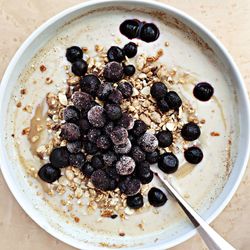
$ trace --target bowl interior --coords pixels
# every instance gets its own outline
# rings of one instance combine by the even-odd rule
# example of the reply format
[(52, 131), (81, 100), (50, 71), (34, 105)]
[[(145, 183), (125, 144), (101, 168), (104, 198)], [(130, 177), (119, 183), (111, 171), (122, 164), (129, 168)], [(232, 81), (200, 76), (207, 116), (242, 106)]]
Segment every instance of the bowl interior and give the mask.
[[(181, 27), (185, 22), (184, 28), (197, 37), (197, 44), (201, 43), (214, 53), (222, 65), (235, 94), (235, 98), (234, 102), (238, 111), (238, 117), (235, 117), (239, 127), (234, 130), (239, 129), (237, 142), (232, 142), (235, 157), (231, 159), (233, 166), (227, 182), (219, 196), (214, 200), (209, 208), (202, 211), (202, 217), (209, 222), (214, 219), (230, 200), (240, 181), (245, 169), (249, 147), (249, 113), (247, 99), (242, 80), (236, 67), (231, 58), (219, 42), (199, 24), (184, 14), (170, 7), (156, 3), (152, 3), (140, 1), (109, 1), (97, 2), (93, 1), (72, 8), (61, 13), (47, 22), (32, 34), (21, 47), (11, 62), (5, 74), (1, 84), (0, 101), (1, 113), (3, 117), (15, 116), (15, 114), (9, 114), (8, 106), (10, 99), (18, 81), (19, 76), (25, 67), (39, 50), (51, 39), (57, 35), (63, 29), (65, 25), (87, 14), (93, 17), (98, 11), (104, 8), (109, 11), (117, 12), (121, 7), (128, 10), (128, 17), (131, 16), (130, 12), (138, 12), (147, 13), (157, 18), (168, 19), (171, 23)], [(195, 230), (191, 224), (185, 220), (172, 230), (167, 231), (162, 230), (158, 232), (136, 237), (113, 237), (98, 235), (84, 229), (77, 229), (61, 219), (60, 215), (55, 213), (50, 207), (46, 206), (45, 202), (36, 196), (36, 190), (30, 187), (22, 167), (17, 164), (18, 161), (14, 152), (14, 148), (10, 140), (10, 132), (6, 130), (7, 119), (2, 119), (0, 123), (0, 138), (1, 166), (3, 174), (12, 192), (19, 203), (34, 221), (51, 234), (61, 240), (73, 246), (83, 249), (94, 249), (112, 246), (114, 248), (125, 247), (136, 249), (146, 248), (151, 249), (165, 249), (181, 242), (194, 234)]]

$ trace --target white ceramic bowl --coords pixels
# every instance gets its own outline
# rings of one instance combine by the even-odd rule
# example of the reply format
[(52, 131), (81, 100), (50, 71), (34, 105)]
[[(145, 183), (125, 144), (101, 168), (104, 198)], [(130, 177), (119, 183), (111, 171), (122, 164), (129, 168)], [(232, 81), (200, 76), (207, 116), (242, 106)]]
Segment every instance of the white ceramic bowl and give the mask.
[[(227, 51), (219, 41), (202, 25), (184, 13), (171, 7), (157, 2), (137, 0), (131, 1), (91, 1), (73, 7), (62, 12), (49, 20), (32, 33), (19, 49), (11, 61), (3, 77), (0, 90), (0, 112), (2, 116), (0, 123), (0, 163), (3, 175), (11, 191), (20, 205), (33, 220), (50, 234), (68, 244), (81, 249), (101, 249), (105, 248), (97, 245), (100, 240), (98, 236), (91, 243), (78, 241), (69, 235), (65, 235), (59, 230), (52, 226), (48, 221), (49, 219), (42, 216), (36, 207), (27, 196), (20, 186), (20, 180), (17, 181), (17, 175), (10, 156), (6, 153), (5, 122), (3, 118), (7, 116), (7, 108), (12, 90), (19, 75), (22, 71), (25, 65), (32, 57), (55, 33), (57, 29), (76, 17), (87, 11), (103, 7), (114, 6), (134, 6), (163, 12), (164, 14), (169, 15), (184, 23), (203, 39), (215, 53), (230, 74), (230, 76), (235, 85), (237, 100), (238, 98), (239, 119), (238, 123), (240, 127), (240, 135), (238, 139), (238, 154), (230, 176), (222, 192), (207, 211), (202, 216), (209, 223), (219, 214), (231, 199), (241, 180), (245, 170), (247, 163), (249, 151), (249, 108), (247, 95), (242, 78), (233, 60)], [(190, 226), (179, 232), (174, 238), (166, 240), (160, 239), (157, 243), (146, 241), (134, 239), (130, 240), (128, 249), (164, 249), (178, 244), (189, 238), (195, 234), (197, 231)], [(101, 241), (108, 240), (101, 237)]]

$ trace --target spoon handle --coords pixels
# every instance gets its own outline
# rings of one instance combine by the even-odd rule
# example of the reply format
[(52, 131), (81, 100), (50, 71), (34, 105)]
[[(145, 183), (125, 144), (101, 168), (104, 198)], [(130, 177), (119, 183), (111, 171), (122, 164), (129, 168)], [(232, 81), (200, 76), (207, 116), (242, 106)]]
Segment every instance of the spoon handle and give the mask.
[(216, 250), (235, 250), (235, 248), (233, 247), (225, 240), (211, 227), (198, 215), (195, 211), (182, 197), (173, 187), (168, 181), (164, 180), (163, 176), (159, 173), (157, 173), (157, 174), (161, 180), (165, 185), (169, 191), (177, 201), (182, 208), (193, 224), (197, 229), (209, 249)]

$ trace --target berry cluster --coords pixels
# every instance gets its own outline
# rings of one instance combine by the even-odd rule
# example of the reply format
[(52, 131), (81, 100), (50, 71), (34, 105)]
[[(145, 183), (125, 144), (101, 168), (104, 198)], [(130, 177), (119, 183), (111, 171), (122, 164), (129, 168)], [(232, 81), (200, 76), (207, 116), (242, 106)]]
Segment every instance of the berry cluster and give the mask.
[[(176, 171), (179, 163), (177, 157), (172, 153), (165, 153), (160, 155), (158, 147), (169, 147), (173, 142), (173, 136), (170, 130), (163, 130), (154, 135), (148, 131), (148, 126), (141, 120), (134, 120), (130, 114), (123, 112), (120, 106), (123, 99), (128, 99), (132, 96), (133, 86), (127, 81), (120, 81), (124, 74), (129, 75), (126, 71), (131, 72), (127, 66), (122, 67), (121, 63), (126, 57), (134, 57), (137, 52), (137, 46), (131, 42), (122, 49), (112, 45), (107, 54), (109, 61), (105, 66), (103, 73), (104, 83), (94, 74), (86, 74), (87, 68), (78, 65), (87, 63), (82, 59), (83, 55), (81, 48), (74, 46), (67, 49), (66, 57), (72, 64), (72, 72), (81, 77), (79, 87), (70, 97), (73, 104), (66, 107), (63, 112), (63, 117), (65, 121), (61, 126), (61, 138), (67, 141), (67, 146), (54, 148), (49, 157), (50, 162), (41, 167), (38, 173), (39, 177), (46, 182), (51, 183), (58, 179), (61, 175), (60, 169), (69, 166), (78, 167), (86, 177), (90, 178), (94, 186), (98, 189), (105, 191), (118, 189), (127, 196), (127, 206), (136, 209), (143, 206), (143, 197), (140, 193), (141, 185), (151, 182), (154, 175), (150, 168), (150, 164), (158, 163), (159, 168), (166, 173), (170, 174)], [(165, 112), (171, 109), (177, 112), (182, 103), (181, 99), (176, 92), (167, 90), (165, 84), (158, 82), (151, 86), (151, 95), (155, 99), (160, 110)], [(200, 128), (195, 123), (188, 123), (183, 126), (181, 133), (182, 137), (188, 141), (196, 140), (200, 135)], [(154, 206), (162, 206), (167, 201), (167, 197), (160, 189), (152, 188), (148, 194), (149, 203)], [(196, 164), (200, 162), (203, 156), (202, 151), (197, 147), (191, 147), (184, 152), (185, 158), (191, 163)], [(115, 88), (113, 83), (117, 83)]]
[(132, 20), (125, 20), (120, 26), (120, 32), (129, 39), (138, 38), (145, 42), (152, 42), (158, 39), (160, 33), (159, 30), (155, 24), (151, 23), (142, 22), (138, 20), (134, 19), (130, 19)]

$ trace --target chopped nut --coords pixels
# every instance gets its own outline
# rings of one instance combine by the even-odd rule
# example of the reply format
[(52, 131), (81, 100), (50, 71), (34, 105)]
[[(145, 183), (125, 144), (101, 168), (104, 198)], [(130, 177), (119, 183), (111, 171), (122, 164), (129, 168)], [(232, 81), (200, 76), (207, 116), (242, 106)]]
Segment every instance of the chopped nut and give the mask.
[(61, 176), (58, 181), (61, 185), (66, 186), (70, 183), (69, 182), (68, 180), (65, 176)]
[(149, 95), (150, 93), (150, 87), (148, 86), (146, 87), (145, 87), (141, 90), (141, 94), (144, 95)]
[(16, 107), (20, 108), (22, 105), (23, 104), (19, 101), (16, 105)]
[(30, 105), (26, 105), (23, 109), (23, 111), (25, 111), (29, 113), (32, 113), (32, 106)]
[(31, 140), (32, 143), (36, 142), (40, 139), (39, 135), (36, 135), (32, 137)]
[(126, 207), (124, 211), (126, 213), (124, 214), (130, 215), (134, 214), (134, 210), (133, 210), (128, 207)]
[(209, 134), (212, 136), (220, 136), (220, 134), (221, 133), (217, 132), (214, 131)]
[(79, 84), (80, 80), (80, 77), (76, 76), (72, 76), (74, 77), (69, 77), (71, 78), (67, 79), (67, 84), (71, 86), (75, 86), (75, 85)]
[(65, 174), (68, 179), (68, 180), (72, 181), (74, 177), (74, 174), (72, 170), (70, 169), (66, 169)]
[(80, 220), (78, 217), (74, 217), (75, 222), (78, 223)]
[(40, 68), (41, 73), (42, 72), (46, 71), (46, 69), (47, 69), (45, 65), (41, 65)]
[(151, 121), (146, 115), (142, 114), (140, 115), (140, 119), (144, 122), (149, 126), (151, 125)]
[(28, 126), (26, 129), (25, 127), (22, 131), (22, 135), (28, 135), (30, 131), (30, 128)]
[(81, 188), (77, 188), (75, 191), (75, 197), (78, 199), (82, 197), (83, 193), (82, 189)]
[(68, 102), (66, 95), (62, 93), (59, 93), (58, 95), (59, 101), (63, 106), (67, 106)]
[(133, 88), (133, 91), (132, 96), (138, 96), (139, 95), (139, 91), (135, 88)]
[(150, 116), (150, 117), (152, 120), (153, 121), (159, 124), (160, 122), (161, 124), (161, 118), (160, 114), (156, 112), (152, 112)]
[(142, 70), (144, 66), (146, 63), (146, 58), (145, 54), (141, 54), (143, 55), (139, 55), (136, 60), (136, 66), (138, 70)]
[(104, 209), (106, 210), (101, 211), (101, 216), (104, 217), (111, 217), (113, 215), (113, 211), (109, 209)]
[(27, 89), (21, 89), (21, 92), (20, 90), (21, 95), (23, 95), (27, 94)]
[(45, 80), (46, 84), (50, 84), (54, 82), (53, 81), (50, 77), (47, 77)]

